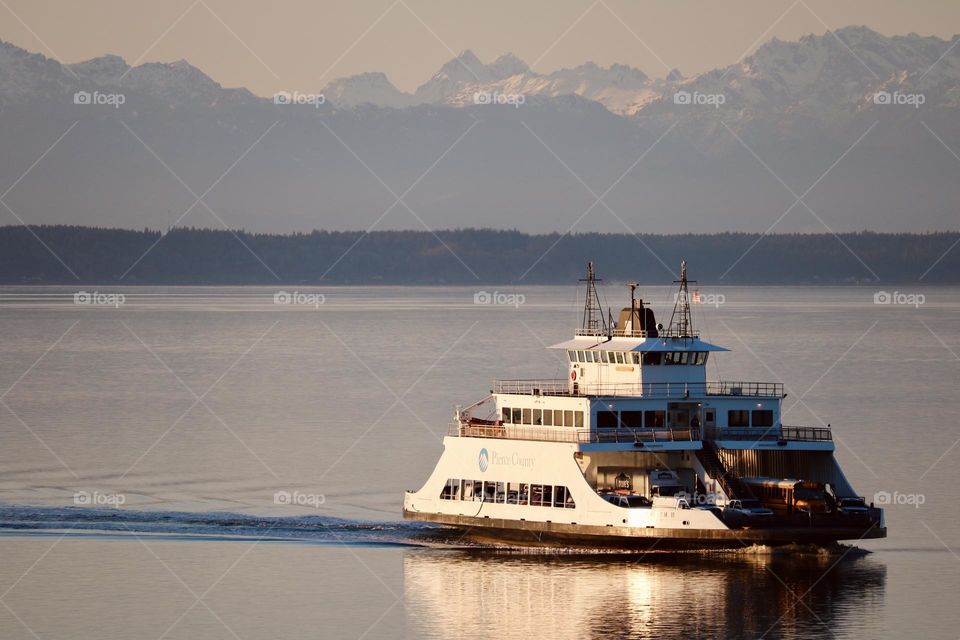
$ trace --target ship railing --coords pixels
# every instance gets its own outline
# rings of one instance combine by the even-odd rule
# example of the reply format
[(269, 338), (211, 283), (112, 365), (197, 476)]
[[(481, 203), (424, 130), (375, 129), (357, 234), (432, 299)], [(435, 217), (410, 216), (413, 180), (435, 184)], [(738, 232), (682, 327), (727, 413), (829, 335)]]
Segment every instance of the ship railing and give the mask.
[(655, 442), (700, 441), (700, 431), (696, 428), (682, 428), (634, 429), (624, 428), (591, 430), (587, 429), (574, 430), (568, 427), (553, 427), (502, 425), (478, 425), (464, 422), (450, 425), (447, 436), (471, 437), (539, 441), (587, 443), (634, 443)]
[(651, 398), (683, 398), (712, 395), (727, 396), (763, 397), (783, 397), (784, 389), (783, 383), (742, 381), (716, 381), (695, 383), (685, 382), (582, 384), (573, 385), (564, 379), (547, 379), (521, 380), (495, 380), (492, 392), (506, 394), (557, 396), (585, 395), (608, 396), (639, 396)]
[(568, 383), (565, 379), (517, 379), (515, 380), (494, 380), (493, 393), (528, 395), (572, 395)]
[(448, 436), (506, 439), (560, 442), (579, 442), (578, 431), (567, 427), (543, 427), (508, 425), (480, 425), (464, 423), (459, 424), (453, 423), (448, 430)]
[(685, 428), (673, 428), (635, 429), (625, 428), (586, 430), (580, 432), (580, 442), (587, 443), (632, 443), (657, 442), (700, 441), (700, 432), (698, 428), (692, 427)]
[(785, 441), (822, 442), (833, 441), (831, 427), (787, 426), (780, 426), (771, 428), (755, 427), (731, 427), (711, 429), (710, 437), (719, 440), (759, 441)]

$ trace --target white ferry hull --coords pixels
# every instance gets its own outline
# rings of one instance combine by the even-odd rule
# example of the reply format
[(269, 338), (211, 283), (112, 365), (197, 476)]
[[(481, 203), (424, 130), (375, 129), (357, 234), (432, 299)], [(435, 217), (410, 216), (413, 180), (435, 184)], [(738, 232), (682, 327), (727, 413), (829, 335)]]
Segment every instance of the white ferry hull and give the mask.
[[(581, 446), (572, 442), (551, 442), (465, 437), (446, 437), (445, 449), (432, 475), (419, 491), (407, 492), (404, 503), (404, 518), (462, 528), (469, 538), (528, 545), (562, 544), (566, 546), (638, 548), (736, 548), (754, 544), (777, 545), (796, 543), (828, 544), (834, 541), (886, 537), (882, 521), (864, 527), (846, 526), (839, 520), (836, 526), (751, 528), (730, 528), (712, 510), (680, 507), (674, 499), (657, 499), (651, 507), (625, 508), (609, 503), (589, 484), (576, 460)], [(442, 497), (446, 484), (450, 480), (548, 486), (567, 488), (573, 506), (538, 506), (470, 497)]]

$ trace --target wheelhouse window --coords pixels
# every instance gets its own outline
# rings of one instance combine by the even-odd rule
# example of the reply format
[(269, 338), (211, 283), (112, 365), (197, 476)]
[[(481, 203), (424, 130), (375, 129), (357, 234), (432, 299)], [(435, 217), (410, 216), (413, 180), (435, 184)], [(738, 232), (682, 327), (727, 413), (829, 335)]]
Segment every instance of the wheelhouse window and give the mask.
[(616, 356), (616, 360), (617, 364), (624, 364), (623, 353), (621, 352), (617, 352), (615, 354)]
[(642, 364), (646, 366), (657, 366), (661, 364), (662, 360), (662, 352), (646, 352), (642, 354)]
[(755, 427), (769, 427), (773, 426), (773, 411), (766, 409), (752, 410), (752, 425)]
[(707, 352), (696, 352), (696, 361), (693, 363), (699, 366), (705, 365), (707, 360), (708, 354)]
[(747, 410), (728, 410), (728, 427), (750, 427), (750, 412)]
[(576, 351), (572, 350), (568, 350), (567, 353), (568, 353), (568, 357), (571, 362), (577, 362)]

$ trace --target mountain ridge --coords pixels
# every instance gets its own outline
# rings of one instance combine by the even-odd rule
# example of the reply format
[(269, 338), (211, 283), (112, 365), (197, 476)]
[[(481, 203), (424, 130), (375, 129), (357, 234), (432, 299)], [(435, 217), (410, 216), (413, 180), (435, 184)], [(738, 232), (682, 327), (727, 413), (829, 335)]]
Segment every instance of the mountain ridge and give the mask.
[[(32, 224), (88, 223), (137, 228), (183, 224), (241, 227), (257, 231), (292, 231), (316, 228), (445, 228), (477, 224), (536, 232), (577, 226), (599, 231), (710, 232), (767, 229), (778, 231), (916, 231), (957, 227), (960, 187), (950, 149), (960, 149), (960, 50), (944, 39), (914, 35), (889, 37), (858, 26), (791, 42), (771, 40), (736, 64), (689, 77), (652, 78), (632, 67), (586, 63), (570, 69), (534, 75), (518, 57), (506, 54), (487, 64), (468, 51), (448, 62), (426, 84), (435, 101), (418, 104), (377, 72), (332, 82), (326, 99), (281, 104), (239, 88), (226, 88), (185, 61), (130, 66), (115, 55), (67, 65), (2, 42), (0, 48), (0, 174), (16, 176), (29, 172), (4, 199), (18, 217)], [(878, 103), (880, 97), (922, 99), (922, 105)], [(382, 104), (356, 99), (358, 90), (375, 92)], [(27, 170), (54, 142), (55, 146), (34, 169)], [(200, 204), (194, 195), (215, 187)], [(17, 220), (8, 210), (0, 222)], [(794, 200), (812, 186), (802, 203)]]

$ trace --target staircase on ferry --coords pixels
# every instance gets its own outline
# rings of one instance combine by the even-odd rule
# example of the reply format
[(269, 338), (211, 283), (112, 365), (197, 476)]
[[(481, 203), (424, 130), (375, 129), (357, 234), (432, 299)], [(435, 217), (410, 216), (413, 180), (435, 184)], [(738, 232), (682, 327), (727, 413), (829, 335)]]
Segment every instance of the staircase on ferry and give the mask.
[(741, 500), (756, 499), (751, 489), (738, 477), (733, 473), (727, 470), (719, 456), (718, 450), (714, 442), (705, 439), (702, 444), (702, 448), (696, 451), (697, 458), (709, 476), (717, 481), (729, 499), (737, 499)]

